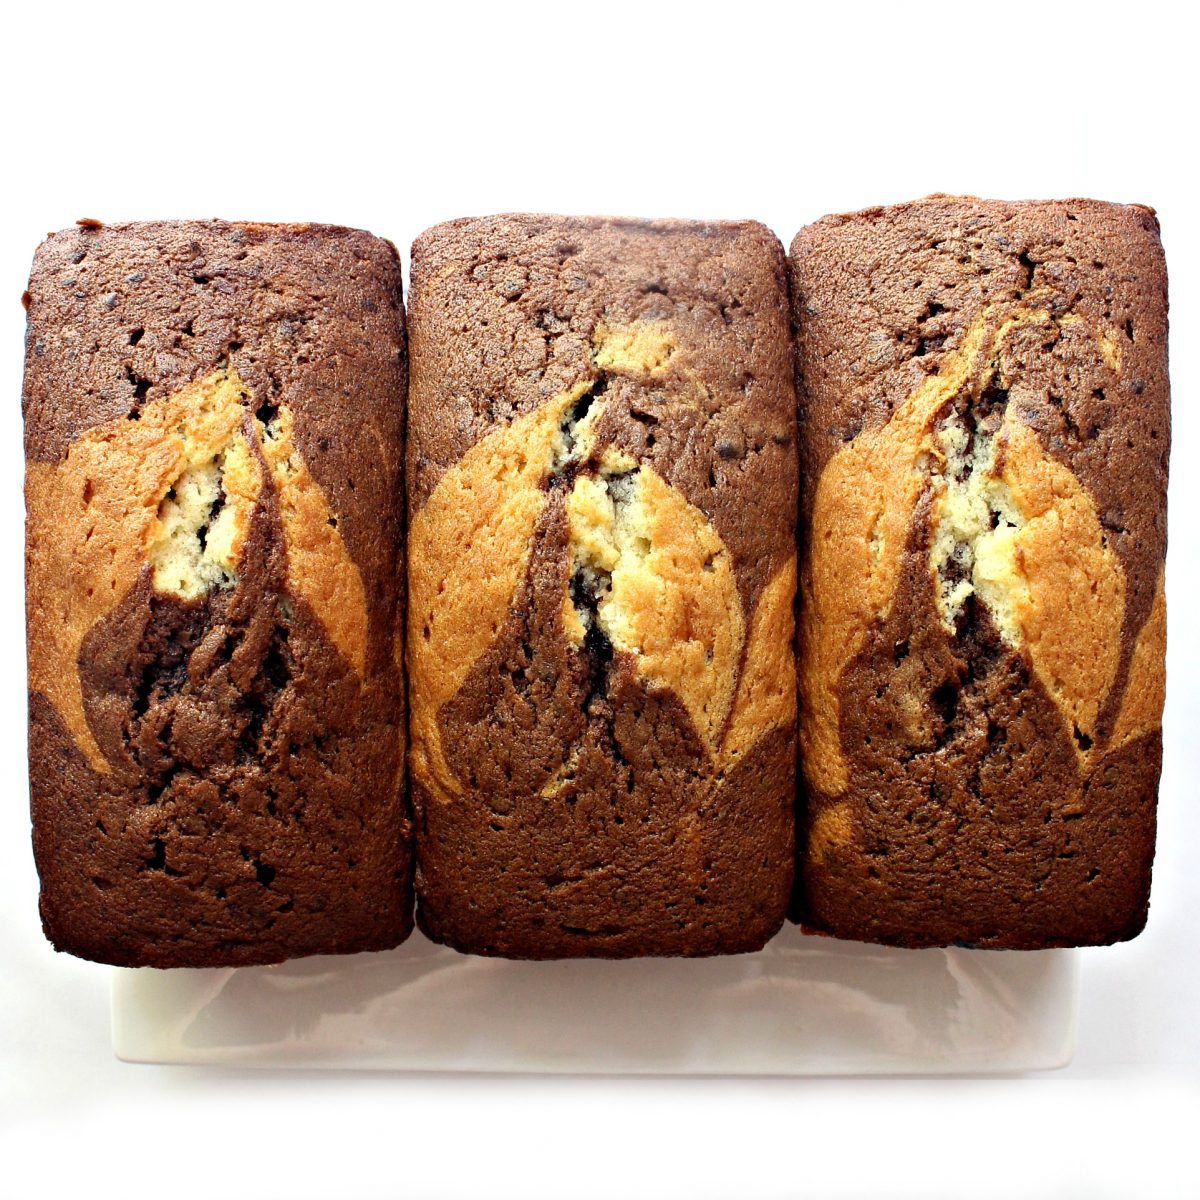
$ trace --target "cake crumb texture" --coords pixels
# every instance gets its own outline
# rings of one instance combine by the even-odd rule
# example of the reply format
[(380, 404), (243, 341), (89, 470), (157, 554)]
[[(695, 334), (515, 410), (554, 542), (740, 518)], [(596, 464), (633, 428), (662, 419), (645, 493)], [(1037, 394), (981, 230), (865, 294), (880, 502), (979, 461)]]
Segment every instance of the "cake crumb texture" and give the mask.
[(236, 965), (395, 945), (411, 926), (409, 826), (403, 801), (404, 715), (397, 618), (403, 567), (399, 551), (405, 352), (398, 258), (390, 245), (360, 232), (324, 227), (181, 222), (85, 227), (51, 236), (38, 251), (30, 281), (25, 394), (31, 798), (45, 932), (61, 950), (120, 965)]
[(816, 930), (901, 945), (1028, 947), (1104, 943), (1136, 935), (1147, 912), (1161, 741), (1165, 632), (1162, 584), (1169, 421), (1166, 279), (1156, 220), (1149, 209), (1081, 201), (1012, 204), (933, 196), (917, 203), (824, 219), (796, 236), (790, 256), (798, 338), (801, 424), (800, 733), (805, 817), (799, 852), (796, 914)]
[(425, 233), (414, 246), (412, 407), (408, 467), (413, 802), (419, 831), (418, 919), (432, 937), (472, 952), (541, 958), (586, 955), (705, 954), (758, 948), (780, 925), (790, 889), (795, 746), (794, 591), (795, 409), (782, 252), (771, 235), (753, 223), (716, 225), (519, 216), (449, 223)]

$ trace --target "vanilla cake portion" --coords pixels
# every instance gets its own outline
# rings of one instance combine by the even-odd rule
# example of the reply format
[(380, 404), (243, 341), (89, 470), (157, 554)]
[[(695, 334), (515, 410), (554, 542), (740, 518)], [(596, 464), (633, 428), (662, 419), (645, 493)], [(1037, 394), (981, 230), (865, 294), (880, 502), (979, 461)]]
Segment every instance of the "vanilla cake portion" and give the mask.
[(405, 724), (400, 659), (402, 457), (406, 372), (400, 265), (393, 246), (360, 231), (321, 226), (180, 222), (103, 226), (92, 223), (50, 236), (37, 251), (29, 286), (25, 385), (26, 559), (32, 817), (44, 929), (59, 950), (119, 965), (226, 966), (394, 946), (411, 928), (411, 851), (404, 793)]
[(1164, 695), (1166, 492), (1170, 432), (1166, 276), (1157, 220), (1149, 208), (1084, 201), (1005, 203), (935, 195), (919, 202), (823, 219), (797, 235), (789, 256), (797, 336), (801, 457), (800, 742), (803, 779), (795, 913), (804, 925), (839, 936), (904, 946), (948, 945), (1029, 948), (1107, 943), (1135, 936), (1147, 920)]
[(531, 958), (718, 953), (758, 949), (784, 920), (792, 876), (796, 729), (793, 618), (797, 484), (795, 401), (784, 258), (776, 238), (756, 223), (649, 222), (522, 215), (450, 222), (422, 234), (413, 248), (411, 407), (408, 444), (409, 632), (412, 794), (418, 833), (418, 921), (431, 937), (469, 952)]

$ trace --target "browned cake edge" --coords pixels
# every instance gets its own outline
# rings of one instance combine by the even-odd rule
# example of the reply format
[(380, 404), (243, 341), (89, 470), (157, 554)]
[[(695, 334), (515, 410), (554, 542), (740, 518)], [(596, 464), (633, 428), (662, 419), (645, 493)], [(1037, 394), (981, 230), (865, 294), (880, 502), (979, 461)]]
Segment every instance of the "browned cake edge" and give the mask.
[(801, 413), (801, 709), (804, 821), (794, 915), (815, 931), (906, 946), (950, 944), (1029, 948), (1111, 942), (1136, 935), (1146, 920), (1161, 747), (1165, 610), (1162, 594), (1169, 403), (1166, 363), (1166, 279), (1156, 218), (1150, 209), (1085, 201), (1007, 203), (942, 197), (825, 219), (798, 233), (790, 253)]
[(119, 965), (206, 966), (274, 962), (298, 955), (387, 948), (412, 929), (410, 833), (403, 792), (404, 704), (398, 657), (402, 636), (401, 479), (406, 370), (400, 264), (393, 246), (364, 232), (326, 226), (277, 226), (209, 221), (93, 226), (54, 233), (38, 249), (29, 285), (25, 388), (31, 806), (44, 929), (56, 948)]
[[(516, 216), (449, 222), (424, 233), (414, 245), (410, 321), (413, 363), (408, 455), (412, 789), (418, 831), (418, 920), (430, 936), (470, 952), (532, 958), (717, 953), (759, 948), (783, 920), (791, 874), (794, 725), (791, 652), (766, 663), (757, 646), (790, 644), (795, 496), (794, 402), (782, 249), (762, 225)], [(655, 629), (606, 595), (631, 596), (639, 573), (612, 543), (635, 512), (652, 556), (676, 553), (679, 577), (652, 580), (669, 620)], [(696, 637), (722, 669), (695, 669), (671, 628), (691, 587)], [(605, 629), (623, 611), (641, 655), (614, 646)], [(735, 500), (754, 494), (758, 511)]]

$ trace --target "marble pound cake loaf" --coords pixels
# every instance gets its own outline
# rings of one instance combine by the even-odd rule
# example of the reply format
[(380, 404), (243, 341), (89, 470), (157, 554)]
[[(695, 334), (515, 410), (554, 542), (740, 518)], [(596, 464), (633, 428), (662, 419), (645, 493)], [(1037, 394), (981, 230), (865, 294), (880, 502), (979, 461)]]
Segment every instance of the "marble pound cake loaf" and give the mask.
[(433, 938), (470, 952), (521, 957), (696, 955), (757, 949), (784, 919), (792, 876), (795, 727), (793, 628), (796, 488), (795, 404), (784, 259), (778, 241), (762, 226), (509, 216), (441, 224), (415, 242), (410, 313), (412, 364), (408, 454), (411, 773), (418, 852), (418, 921)]
[(802, 923), (839, 936), (895, 944), (1030, 948), (1108, 943), (1137, 935), (1147, 916), (1160, 759), (1165, 647), (1164, 557), (1169, 418), (1166, 279), (1157, 222), (1151, 209), (1086, 201), (1010, 203), (935, 196), (917, 203), (824, 219), (799, 233), (791, 249), (800, 377), (802, 504), (800, 736), (805, 798), (796, 905)]
[(119, 965), (204, 966), (276, 962), (295, 955), (389, 948), (411, 929), (410, 831), (403, 802), (405, 728), (400, 661), (402, 447), (406, 377), (400, 266), (393, 246), (362, 232), (330, 227), (168, 222), (77, 229), (52, 235), (37, 251), (29, 287), (25, 389), (30, 771), (34, 843), (45, 932), (60, 950)]

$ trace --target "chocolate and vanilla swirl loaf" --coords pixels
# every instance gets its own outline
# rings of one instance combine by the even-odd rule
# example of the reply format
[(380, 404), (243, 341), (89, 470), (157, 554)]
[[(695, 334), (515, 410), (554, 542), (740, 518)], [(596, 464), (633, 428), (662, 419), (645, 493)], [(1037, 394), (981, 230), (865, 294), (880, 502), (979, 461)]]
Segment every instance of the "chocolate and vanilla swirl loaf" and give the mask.
[(402, 444), (406, 379), (400, 264), (391, 245), (362, 232), (330, 227), (168, 222), (76, 229), (53, 235), (38, 249), (29, 286), (25, 389), (30, 765), (34, 841), (45, 930), (57, 947), (85, 957), (124, 965), (205, 966), (272, 962), (296, 955), (384, 948), (402, 941), (411, 925), (409, 832), (403, 796), (405, 729), (400, 660)]
[(1161, 749), (1165, 635), (1164, 566), (1169, 413), (1166, 278), (1157, 222), (1151, 209), (1086, 201), (1002, 203), (942, 197), (821, 220), (799, 233), (791, 248), (801, 408), (800, 737), (804, 790), (798, 865), (798, 916), (804, 924), (839, 936), (906, 946), (962, 944), (1029, 948), (1110, 942), (1135, 936), (1147, 915)]
[(468, 951), (523, 957), (707, 954), (758, 949), (784, 918), (792, 875), (795, 748), (794, 599), (796, 482), (795, 401), (783, 252), (762, 226), (510, 216), (451, 222), (428, 231), (415, 244), (410, 312), (413, 359), (408, 455), (412, 789), (418, 833), (418, 920), (430, 936)]

